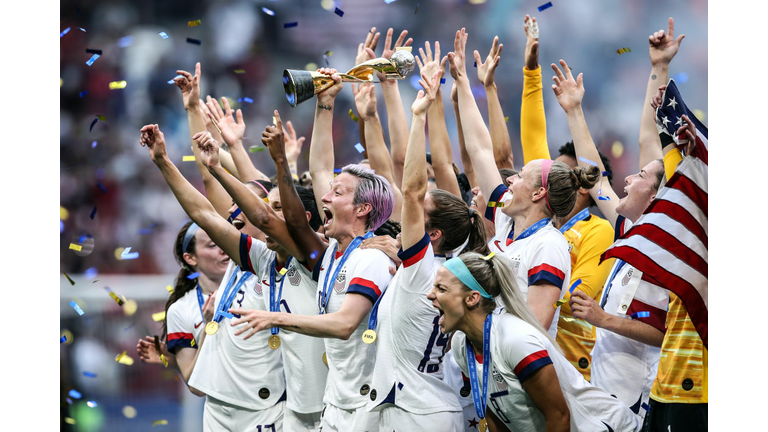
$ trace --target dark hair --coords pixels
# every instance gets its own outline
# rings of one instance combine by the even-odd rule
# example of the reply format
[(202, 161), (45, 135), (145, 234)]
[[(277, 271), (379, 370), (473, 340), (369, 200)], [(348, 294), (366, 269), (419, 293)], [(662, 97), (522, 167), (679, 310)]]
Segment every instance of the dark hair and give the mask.
[[(578, 162), (578, 158), (577, 158), (573, 141), (570, 141), (565, 144), (559, 148), (559, 154), (563, 156), (567, 156), (572, 158)], [(598, 150), (598, 153), (605, 170), (608, 174), (604, 177), (607, 177), (610, 185), (612, 185), (612, 169), (610, 161), (603, 153)], [(590, 194), (590, 201), (589, 206), (595, 206), (596, 203)]]
[(655, 162), (659, 162), (661, 165), (661, 169), (659, 170), (655, 173), (656, 181), (654, 185), (654, 189), (658, 190), (660, 186), (665, 174), (665, 170), (664, 163), (663, 159), (656, 159)]
[(509, 187), (509, 183), (507, 179), (510, 177), (519, 173), (519, 171), (513, 169), (507, 168), (502, 168), (498, 170), (500, 175), (501, 175), (503, 183), (506, 187)]
[(383, 235), (387, 235), (393, 238), (397, 238), (397, 236), (401, 231), (401, 223), (389, 219), (380, 226), (374, 233), (377, 236)]
[(322, 220), (319, 213), (314, 195), (312, 191), (304, 187), (297, 185), (295, 185), (296, 190), (305, 210), (311, 214), (309, 224), (313, 231), (317, 231), (322, 224)]
[(264, 192), (264, 196), (260, 198), (266, 198), (268, 193), (266, 193), (276, 186), (271, 181), (265, 180), (251, 180), (244, 183), (246, 184), (251, 183), (256, 184), (256, 188), (260, 193)]
[(467, 177), (465, 173), (459, 173), (456, 177), (462, 197), (464, 201), (468, 206), (471, 205), (472, 199), (473, 199), (472, 188)]
[(481, 215), (467, 206), (461, 199), (446, 191), (440, 189), (436, 189), (429, 192), (433, 204), (427, 215), (425, 226), (427, 230), (438, 229), (442, 231), (442, 237), (441, 252), (449, 252), (461, 246), (466, 239), (467, 243), (463, 251), (472, 251), (484, 254), (488, 253), (484, 222)]
[[(586, 189), (590, 189), (596, 184), (600, 177), (600, 171), (597, 166), (581, 167), (577, 167), (573, 170), (564, 163), (557, 161), (553, 161), (547, 178), (547, 196), (544, 198), (548, 201), (547, 211), (551, 211), (555, 216), (562, 217), (566, 217), (573, 209), (576, 203), (578, 189), (582, 187)], [(541, 173), (537, 182), (537, 187), (543, 186), (541, 180)]]
[(183, 242), (187, 231), (193, 222), (190, 221), (183, 225), (176, 238), (173, 251), (175, 259), (181, 268), (175, 280), (173, 291), (166, 302), (165, 309), (166, 316), (163, 321), (162, 328), (162, 339), (167, 340), (167, 314), (171, 305), (197, 286), (197, 281), (186, 278), (195, 272), (195, 269), (186, 262), (183, 257), (185, 251), (193, 255), (196, 250), (196, 237), (192, 236), (187, 246), (186, 251), (182, 250), (183, 246)]

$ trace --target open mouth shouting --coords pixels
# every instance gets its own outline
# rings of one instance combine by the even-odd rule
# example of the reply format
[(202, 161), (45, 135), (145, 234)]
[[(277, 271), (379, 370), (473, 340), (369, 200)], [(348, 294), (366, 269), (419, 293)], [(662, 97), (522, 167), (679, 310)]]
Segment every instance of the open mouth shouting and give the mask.
[(326, 231), (328, 230), (332, 222), (333, 218), (333, 214), (329, 208), (325, 206), (324, 205), (322, 209), (325, 217), (324, 227)]

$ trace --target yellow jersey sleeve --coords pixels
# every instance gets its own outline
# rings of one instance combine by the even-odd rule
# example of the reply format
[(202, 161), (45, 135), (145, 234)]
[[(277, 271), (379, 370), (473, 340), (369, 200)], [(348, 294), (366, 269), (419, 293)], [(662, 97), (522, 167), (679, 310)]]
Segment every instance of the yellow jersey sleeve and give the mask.
[(543, 101), (543, 91), (541, 69), (541, 65), (536, 69), (531, 71), (525, 67), (523, 68), (524, 78), (524, 83), (521, 106), (520, 130), (524, 161), (526, 164), (532, 160), (541, 159), (551, 159), (546, 136), (546, 123), (544, 106)]
[[(613, 230), (609, 222), (604, 219), (592, 215), (588, 221), (579, 222), (571, 229), (567, 231), (565, 235), (571, 249), (572, 267), (570, 284), (581, 278), (581, 283), (576, 289), (580, 290), (598, 302), (602, 289), (609, 274), (614, 260), (610, 259), (600, 264), (600, 257), (613, 242)], [(571, 313), (570, 306), (566, 303), (562, 305), (561, 313), (565, 312), (569, 317)], [(566, 293), (564, 299), (570, 298), (570, 293)]]
[(679, 149), (676, 148), (666, 153), (663, 158), (666, 178), (668, 181), (674, 173), (679, 163), (683, 158), (681, 153)]

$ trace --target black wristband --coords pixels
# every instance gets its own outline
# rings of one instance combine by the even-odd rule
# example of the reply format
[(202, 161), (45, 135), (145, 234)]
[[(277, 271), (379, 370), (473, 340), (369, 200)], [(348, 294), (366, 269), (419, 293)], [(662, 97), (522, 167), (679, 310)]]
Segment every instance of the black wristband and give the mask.
[(675, 144), (675, 143), (672, 137), (666, 133), (660, 133), (659, 136), (661, 143), (661, 147), (662, 149), (671, 144)]

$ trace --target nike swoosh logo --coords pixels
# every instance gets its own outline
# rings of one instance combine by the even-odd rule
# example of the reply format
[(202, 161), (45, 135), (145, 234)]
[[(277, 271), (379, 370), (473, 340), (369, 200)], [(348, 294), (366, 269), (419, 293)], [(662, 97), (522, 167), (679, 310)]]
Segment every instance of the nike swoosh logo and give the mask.
[(202, 321), (199, 323), (194, 325), (195, 330), (196, 329), (201, 325), (202, 325), (203, 322)]
[(494, 243), (497, 248), (501, 251), (505, 250), (500, 246), (500, 244), (499, 240), (495, 240)]

